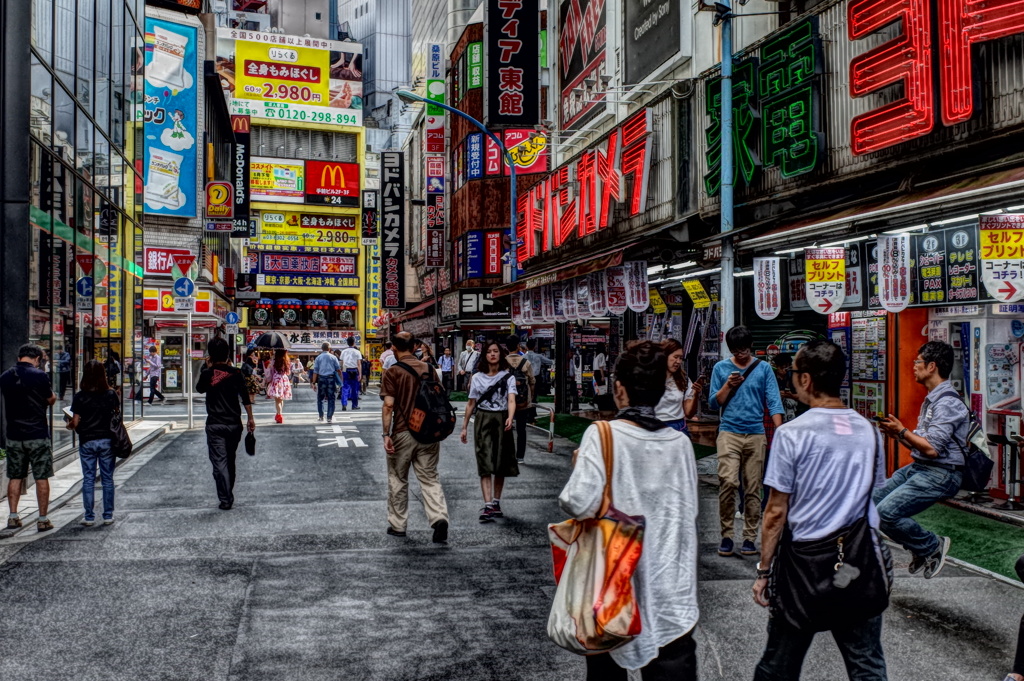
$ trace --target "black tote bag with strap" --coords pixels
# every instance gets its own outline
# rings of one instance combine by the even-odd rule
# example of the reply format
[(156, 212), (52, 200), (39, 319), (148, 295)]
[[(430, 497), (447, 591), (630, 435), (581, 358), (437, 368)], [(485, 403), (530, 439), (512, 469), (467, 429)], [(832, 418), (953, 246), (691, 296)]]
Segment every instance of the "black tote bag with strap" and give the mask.
[(133, 444), (124, 425), (119, 400), (112, 414), (110, 427), (111, 433), (111, 451), (114, 456), (118, 458), (127, 458), (132, 454), (133, 448)]

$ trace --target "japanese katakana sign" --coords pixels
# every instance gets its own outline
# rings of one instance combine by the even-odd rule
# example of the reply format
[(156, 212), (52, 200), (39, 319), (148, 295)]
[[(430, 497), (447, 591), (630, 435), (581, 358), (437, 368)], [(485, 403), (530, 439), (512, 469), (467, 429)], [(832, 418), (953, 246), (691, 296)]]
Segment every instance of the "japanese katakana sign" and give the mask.
[(878, 269), (877, 275), (879, 303), (886, 311), (896, 313), (903, 311), (911, 302), (910, 234), (905, 234), (879, 236), (877, 241)]
[(539, 0), (486, 0), (485, 27), (485, 120), (489, 126), (502, 125), (534, 126), (539, 123), (540, 84), (539, 71)]
[(406, 303), (404, 282), (405, 266), (405, 173), (403, 152), (389, 151), (382, 153), (381, 202), (380, 216), (381, 232), (382, 307), (393, 310), (405, 309)]
[(1011, 303), (1024, 299), (1024, 214), (980, 215), (980, 248), (982, 281), (990, 294), (1000, 303)]
[(762, 319), (771, 320), (777, 317), (781, 310), (780, 257), (762, 257), (753, 259), (755, 312)]
[(805, 283), (807, 300), (813, 310), (823, 314), (833, 312), (842, 306), (845, 299), (846, 283), (846, 274), (845, 267), (846, 257), (845, 248), (816, 248), (805, 249)]

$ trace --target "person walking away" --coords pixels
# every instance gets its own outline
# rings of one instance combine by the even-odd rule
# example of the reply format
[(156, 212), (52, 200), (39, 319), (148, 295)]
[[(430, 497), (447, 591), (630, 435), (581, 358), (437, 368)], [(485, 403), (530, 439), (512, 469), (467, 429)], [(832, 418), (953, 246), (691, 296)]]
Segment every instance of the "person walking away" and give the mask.
[(262, 382), (259, 377), (259, 353), (256, 348), (252, 348), (247, 351), (242, 364), (241, 370), (248, 394), (250, 395), (250, 403), (254, 402), (262, 387)]
[(882, 489), (876, 491), (874, 499), (881, 517), (881, 530), (914, 555), (909, 570), (910, 574), (924, 573), (924, 577), (930, 579), (942, 571), (950, 546), (950, 538), (923, 529), (913, 517), (940, 501), (953, 497), (959, 491), (964, 464), (964, 449), (969, 429), (969, 411), (948, 379), (954, 363), (954, 350), (948, 343), (933, 341), (921, 345), (913, 365), (915, 381), (930, 390), (921, 406), (916, 429), (910, 432), (892, 413), (878, 423), (882, 432), (910, 450), (913, 461), (895, 472)]
[(744, 523), (740, 553), (745, 556), (758, 554), (755, 543), (761, 514), (761, 485), (766, 445), (764, 426), (764, 411), (767, 406), (776, 427), (781, 425), (784, 411), (775, 377), (768, 364), (752, 357), (753, 336), (746, 327), (736, 326), (726, 332), (726, 343), (733, 357), (718, 362), (713, 368), (709, 401), (710, 408), (721, 410), (719, 433), (717, 440), (719, 491), (719, 511), (722, 539), (718, 552), (720, 556), (731, 556), (734, 552), (735, 497), (740, 481), (741, 470), (744, 487)]
[[(165, 397), (158, 389), (161, 378), (162, 366), (162, 360), (156, 346), (154, 345), (149, 348), (149, 353), (146, 357), (145, 371), (150, 387), (150, 394), (148, 402), (151, 406), (154, 400), (154, 396), (158, 397), (161, 403), (165, 401)], [(142, 393), (140, 390), (140, 401)]]
[(667, 358), (667, 376), (665, 382), (665, 391), (655, 410), (655, 415), (670, 427), (690, 437), (687, 425), (687, 419), (692, 418), (697, 409), (699, 398), (703, 391), (703, 376), (691, 383), (683, 367), (683, 350), (681, 344), (674, 339), (668, 339), (660, 345)]
[[(223, 338), (214, 338), (208, 342), (206, 367), (201, 371), (196, 390), (206, 396), (207, 421), (205, 427), (208, 451), (221, 510), (231, 510), (234, 500), (233, 491), (236, 475), (236, 453), (243, 434), (241, 419), (241, 406), (244, 406), (248, 418), (247, 431), (253, 434), (256, 426), (253, 415), (250, 396), (241, 371), (228, 363), (230, 347)], [(290, 390), (287, 374), (275, 372), (279, 378), (283, 376), (285, 386)], [(282, 368), (288, 369), (285, 361)], [(283, 354), (283, 348), (277, 351)]]
[(33, 344), (25, 344), (19, 348), (17, 364), (0, 375), (0, 393), (3, 397), (6, 428), (7, 475), (9, 479), (7, 493), (10, 512), (6, 529), (11, 530), (23, 527), (18, 511), (19, 497), (30, 466), (33, 474), (39, 511), (37, 530), (43, 532), (54, 528), (47, 515), (50, 489), (49, 480), (54, 474), (48, 415), (48, 409), (57, 401), (48, 376), (39, 367), (46, 357), (43, 348)]
[(112, 424), (114, 417), (120, 410), (120, 400), (116, 391), (108, 385), (106, 367), (98, 361), (92, 360), (85, 365), (79, 391), (73, 397), (71, 408), (73, 417), (66, 427), (78, 433), (79, 457), (83, 473), (82, 496), (84, 515), (80, 524), (87, 527), (95, 524), (94, 508), (96, 471), (98, 465), (102, 482), (103, 500), (102, 518), (105, 525), (114, 524), (115, 496), (114, 476), (115, 458), (111, 450)]
[(474, 434), (474, 446), (484, 505), (480, 512), (479, 521), (486, 524), (504, 516), (500, 504), (500, 499), (506, 478), (519, 476), (512, 431), (517, 401), (509, 395), (516, 395), (516, 382), (506, 357), (505, 347), (493, 340), (483, 344), (483, 354), (478, 371), (472, 375), (460, 441), (467, 444), (469, 418), (475, 415)]
[(122, 371), (121, 358), (118, 352), (111, 348), (108, 351), (107, 357), (103, 364), (108, 384), (110, 388), (119, 392), (121, 391), (121, 382), (120, 378)]
[[(1004, 681), (1024, 681), (1024, 616), (1022, 616), (1020, 624), (1014, 660), (1012, 670), (1005, 678)], [(1016, 562), (1015, 569), (1019, 579), (1024, 582), (1024, 555), (1021, 555)]]
[(372, 366), (371, 362), (368, 358), (364, 357), (361, 361), (360, 396), (365, 396), (368, 386)]
[[(780, 554), (781, 543), (802, 543), (834, 537), (867, 515), (870, 528), (878, 528), (878, 514), (869, 499), (873, 488), (884, 483), (884, 463), (880, 436), (868, 421), (844, 404), (839, 394), (846, 371), (846, 358), (840, 346), (821, 339), (806, 344), (795, 356), (794, 383), (799, 399), (810, 407), (805, 414), (777, 429), (773, 456), (768, 465), (764, 483), (771, 489), (764, 520), (762, 554), (752, 592), (755, 602), (764, 607), (769, 607), (768, 586), (776, 556)], [(770, 613), (766, 649), (755, 670), (754, 681), (797, 681), (800, 677), (802, 663), (816, 632), (795, 627), (776, 603)], [(886, 681), (886, 667), (881, 643), (882, 613), (863, 621), (848, 621), (830, 631), (842, 655), (851, 681)], [(871, 558), (885, 562), (872, 538), (868, 538), (876, 547)], [(854, 553), (855, 546), (847, 546), (847, 552)], [(846, 613), (836, 612), (837, 620)]]
[(381, 354), (379, 360), (381, 364), (382, 377), (384, 372), (396, 363), (395, 351), (394, 353), (392, 342), (389, 340), (384, 342), (384, 350)]
[(461, 391), (466, 391), (469, 387), (469, 380), (467, 373), (471, 375), (471, 370), (469, 362), (475, 353), (475, 342), (472, 340), (466, 340), (465, 350), (460, 354), (457, 365), (458, 377), (457, 389)]
[(347, 340), (347, 347), (341, 352), (341, 362), (343, 379), (342, 410), (345, 411), (347, 405), (350, 400), (354, 411), (358, 409), (362, 355), (359, 350), (355, 348), (355, 339), (351, 335)]
[(420, 484), (422, 500), (428, 523), (433, 530), (432, 542), (446, 544), (449, 527), (449, 516), (445, 497), (438, 473), (440, 442), (429, 444), (419, 443), (408, 430), (420, 383), (420, 377), (432, 370), (423, 362), (416, 359), (412, 352), (414, 340), (409, 332), (399, 332), (392, 339), (397, 363), (383, 373), (381, 381), (383, 443), (387, 455), (388, 489), (387, 513), (388, 519), (387, 535), (406, 537), (409, 499), (408, 479), (411, 466)]
[(56, 354), (56, 368), (58, 373), (59, 391), (59, 399), (64, 402), (67, 389), (72, 383), (72, 357), (64, 347), (60, 347)]
[(314, 361), (311, 385), (317, 394), (318, 421), (323, 422), (325, 414), (325, 401), (327, 422), (332, 423), (335, 408), (335, 398), (337, 394), (338, 387), (341, 383), (341, 366), (337, 358), (331, 353), (331, 345), (325, 341), (321, 346), (322, 352)]
[[(626, 681), (628, 669), (642, 669), (643, 679), (697, 680), (696, 645), (692, 634), (699, 617), (697, 597), (698, 515), (698, 482), (693, 448), (690, 440), (655, 417), (655, 406), (661, 401), (668, 364), (663, 350), (655, 343), (644, 341), (630, 344), (617, 362), (611, 391), (619, 411), (611, 424), (614, 453), (611, 493), (615, 508), (626, 515), (645, 517), (644, 546), (633, 579), (642, 625), (639, 636), (608, 653), (586, 656), (587, 681)], [(594, 518), (601, 506), (606, 479), (601, 441), (597, 426), (592, 424), (583, 435), (573, 473), (558, 499), (561, 508), (577, 519)]]
[(537, 342), (535, 338), (529, 338), (526, 343), (527, 350), (524, 357), (529, 361), (532, 368), (535, 380), (535, 395), (547, 394), (547, 384), (546, 371), (553, 365), (552, 361), (540, 353), (536, 352)]
[(567, 355), (567, 370), (566, 375), (568, 380), (566, 385), (570, 406), (570, 411), (578, 411), (581, 393), (582, 379), (582, 357), (574, 347), (569, 347)]
[(279, 424), (283, 423), (283, 402), (292, 399), (292, 393), (289, 362), (286, 350), (278, 347), (275, 351), (274, 359), (266, 374), (267, 395), (274, 399), (276, 413), (275, 420)]
[(524, 463), (525, 459), (528, 424), (536, 419), (535, 398), (535, 377), (532, 366), (524, 356), (519, 354), (520, 338), (513, 334), (508, 337), (506, 343), (506, 349), (508, 353), (506, 359), (512, 371), (512, 375), (516, 382), (515, 433), (516, 455), (517, 463)]
[(442, 373), (442, 386), (449, 395), (454, 389), (454, 373), (455, 359), (452, 354), (451, 348), (445, 347), (442, 355), (439, 360), (439, 367)]

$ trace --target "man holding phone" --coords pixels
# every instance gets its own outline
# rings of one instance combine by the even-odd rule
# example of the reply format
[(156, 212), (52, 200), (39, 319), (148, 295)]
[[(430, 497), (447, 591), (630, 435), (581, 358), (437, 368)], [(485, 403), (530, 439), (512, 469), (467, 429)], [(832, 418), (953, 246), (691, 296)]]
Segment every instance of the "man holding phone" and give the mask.
[(726, 332), (726, 343), (733, 357), (718, 362), (712, 371), (709, 406), (720, 409), (719, 434), (717, 438), (720, 518), (722, 539), (718, 555), (731, 556), (734, 552), (735, 499), (742, 469), (744, 489), (744, 523), (740, 553), (744, 555), (756, 555), (758, 551), (755, 542), (761, 517), (762, 478), (766, 447), (764, 413), (767, 408), (775, 427), (782, 426), (784, 410), (776, 377), (769, 364), (752, 357), (753, 336), (746, 327), (736, 326)]

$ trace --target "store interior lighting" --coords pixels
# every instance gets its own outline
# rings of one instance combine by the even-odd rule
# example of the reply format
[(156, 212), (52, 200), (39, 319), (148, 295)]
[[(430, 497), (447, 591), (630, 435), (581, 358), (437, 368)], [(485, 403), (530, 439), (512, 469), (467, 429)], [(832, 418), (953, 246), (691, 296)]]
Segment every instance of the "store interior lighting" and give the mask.
[(975, 219), (979, 218), (979, 214), (971, 214), (943, 220), (937, 221), (930, 223), (933, 226), (938, 226), (957, 223)]
[(697, 265), (696, 261), (688, 261), (676, 265), (672, 265), (669, 269), (675, 270), (684, 268), (689, 267), (695, 266)]
[(917, 231), (926, 230), (928, 226), (926, 223), (919, 225), (892, 230), (884, 231), (883, 234), (886, 235), (895, 235)]
[(801, 252), (810, 247), (816, 247), (818, 244), (813, 244), (809, 246), (804, 246), (783, 250), (775, 251), (774, 254), (777, 255), (786, 255)]
[(849, 238), (839, 241), (827, 243), (821, 245), (821, 248), (837, 246), (841, 246), (852, 243), (863, 241), (870, 239), (877, 238), (877, 234), (872, 234), (858, 237)]
[(753, 270), (749, 271), (734, 272), (734, 278), (747, 277), (751, 277), (755, 274)]
[(655, 275), (663, 271), (668, 268), (664, 265), (658, 265), (652, 266), (647, 268), (647, 272), (648, 276)]

